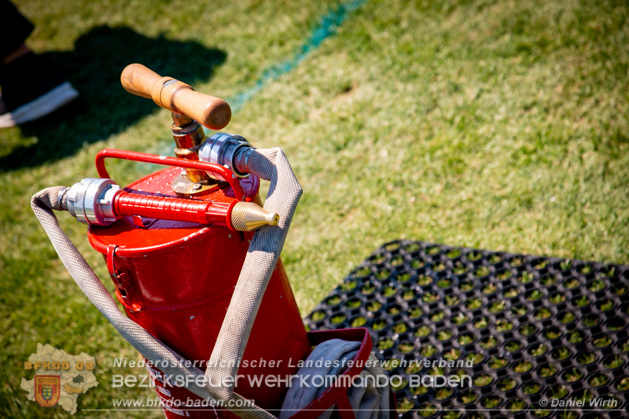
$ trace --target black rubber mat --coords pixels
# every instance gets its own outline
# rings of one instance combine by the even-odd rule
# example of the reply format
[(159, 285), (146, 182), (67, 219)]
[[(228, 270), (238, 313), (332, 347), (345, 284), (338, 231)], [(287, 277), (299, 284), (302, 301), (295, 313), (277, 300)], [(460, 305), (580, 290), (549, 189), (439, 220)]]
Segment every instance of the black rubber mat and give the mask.
[[(306, 325), (312, 330), (365, 327), (371, 331), (375, 351), (391, 375), (403, 377), (394, 381), (400, 417), (553, 417), (564, 418), (629, 417), (629, 266), (625, 266), (452, 247), (421, 242), (396, 241), (385, 244), (358, 267), (306, 317)], [(419, 376), (435, 380), (438, 375), (452, 378), (467, 376), (466, 387), (418, 385), (410, 385)]]

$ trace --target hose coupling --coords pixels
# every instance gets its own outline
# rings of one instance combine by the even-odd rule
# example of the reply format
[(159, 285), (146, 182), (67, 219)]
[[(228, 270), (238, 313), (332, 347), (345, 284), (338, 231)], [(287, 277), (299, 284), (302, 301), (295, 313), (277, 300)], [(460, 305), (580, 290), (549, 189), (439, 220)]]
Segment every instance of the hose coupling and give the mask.
[(114, 212), (114, 197), (122, 191), (119, 186), (113, 180), (104, 178), (85, 178), (71, 187), (61, 191), (58, 196), (59, 206), (61, 209), (69, 211), (79, 222), (90, 225), (108, 226), (114, 223), (117, 218)]
[[(237, 135), (233, 135), (225, 133), (217, 133), (207, 139), (205, 143), (199, 148), (199, 160), (217, 164), (227, 167), (238, 177), (243, 178), (250, 176), (250, 173), (242, 171), (242, 168), (238, 167), (236, 163), (237, 162), (236, 155), (255, 149), (244, 137)], [(214, 177), (216, 176), (212, 173), (207, 173)]]

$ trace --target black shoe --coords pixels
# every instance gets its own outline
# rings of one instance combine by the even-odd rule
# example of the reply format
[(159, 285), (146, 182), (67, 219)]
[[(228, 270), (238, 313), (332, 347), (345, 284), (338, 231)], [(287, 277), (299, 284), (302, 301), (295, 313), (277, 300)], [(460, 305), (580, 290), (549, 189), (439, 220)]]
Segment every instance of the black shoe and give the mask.
[(0, 128), (4, 128), (22, 124), (45, 116), (62, 107), (78, 97), (78, 93), (69, 82), (41, 57), (30, 52), (7, 64), (0, 66), (0, 84), (2, 88), (2, 93), (0, 97)]

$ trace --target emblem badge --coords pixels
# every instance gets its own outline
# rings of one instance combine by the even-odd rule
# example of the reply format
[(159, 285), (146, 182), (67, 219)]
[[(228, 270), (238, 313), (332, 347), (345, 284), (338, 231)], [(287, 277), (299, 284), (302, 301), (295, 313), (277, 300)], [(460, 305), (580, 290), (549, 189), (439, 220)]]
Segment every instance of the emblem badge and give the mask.
[(60, 375), (37, 375), (34, 377), (35, 383), (35, 398), (37, 403), (44, 407), (51, 407), (56, 405), (60, 397)]

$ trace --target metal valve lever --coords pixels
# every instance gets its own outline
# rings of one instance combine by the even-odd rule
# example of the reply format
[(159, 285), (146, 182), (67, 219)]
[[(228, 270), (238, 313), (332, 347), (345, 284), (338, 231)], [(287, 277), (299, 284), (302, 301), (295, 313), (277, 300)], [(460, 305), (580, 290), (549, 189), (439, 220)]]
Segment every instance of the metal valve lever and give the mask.
[(280, 217), (275, 213), (270, 213), (254, 203), (241, 201), (234, 199), (227, 202), (211, 201), (202, 201), (180, 198), (171, 198), (125, 192), (111, 179), (93, 178), (86, 178), (59, 194), (60, 208), (67, 210), (81, 222), (92, 225), (108, 226), (122, 216), (141, 216), (145, 217), (224, 226), (237, 231), (254, 231), (265, 225), (277, 225)]

